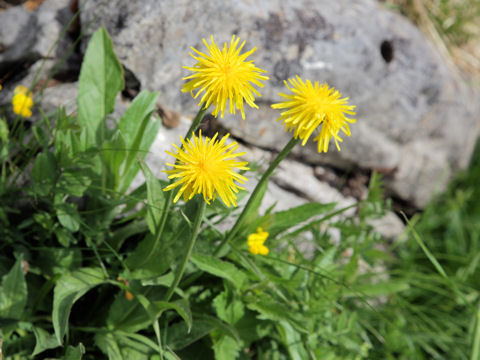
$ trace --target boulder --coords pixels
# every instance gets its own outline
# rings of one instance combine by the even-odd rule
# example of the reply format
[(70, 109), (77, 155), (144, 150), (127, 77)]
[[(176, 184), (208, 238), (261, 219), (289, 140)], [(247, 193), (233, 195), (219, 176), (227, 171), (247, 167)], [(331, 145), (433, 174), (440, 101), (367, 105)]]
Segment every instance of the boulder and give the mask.
[(78, 76), (81, 60), (80, 54), (74, 52), (73, 37), (69, 36), (71, 28), (67, 26), (74, 15), (68, 1), (62, 0), (45, 0), (33, 12), (20, 5), (11, 7), (0, 13), (0, 76), (4, 89), (0, 94), (0, 104), (5, 104), (10, 101), (14, 87), (19, 84), (30, 86), (34, 83), (43, 82), (54, 74), (63, 79)]
[(310, 164), (327, 164), (338, 169), (349, 170), (353, 168), (376, 169), (387, 175), (387, 186), (392, 194), (419, 207), (424, 206), (436, 190), (442, 189), (451, 174), (467, 165), (479, 132), (479, 108), (476, 94), (461, 82), (447, 63), (417, 29), (403, 17), (387, 10), (373, 0), (343, 1), (313, 0), (231, 1), (213, 0), (206, 2), (187, 0), (142, 1), (116, 0), (89, 0), (80, 2), (84, 8), (81, 16), (82, 24), (92, 24), (87, 34), (104, 24), (111, 35), (121, 62), (139, 81), (142, 88), (160, 92), (161, 106), (166, 109), (192, 116), (197, 110), (197, 103), (189, 94), (181, 93), (182, 78), (189, 73), (181, 66), (191, 66), (195, 62), (188, 54), (191, 46), (205, 52), (202, 38), (213, 36), (218, 45), (228, 41), (234, 33), (246, 40), (246, 50), (255, 46), (259, 49), (251, 57), (257, 66), (267, 70), (270, 79), (261, 90), (262, 97), (256, 100), (261, 109), (247, 109), (246, 120), (230, 115), (221, 120), (223, 126), (247, 143), (266, 149), (280, 150), (290, 137), (275, 120), (280, 114), (269, 106), (280, 99), (277, 93), (284, 90), (283, 80), (298, 75), (335, 86), (356, 105), (358, 123), (351, 126), (352, 136), (344, 139), (340, 153), (333, 147), (327, 154), (318, 155), (313, 143), (295, 149), (295, 154)]

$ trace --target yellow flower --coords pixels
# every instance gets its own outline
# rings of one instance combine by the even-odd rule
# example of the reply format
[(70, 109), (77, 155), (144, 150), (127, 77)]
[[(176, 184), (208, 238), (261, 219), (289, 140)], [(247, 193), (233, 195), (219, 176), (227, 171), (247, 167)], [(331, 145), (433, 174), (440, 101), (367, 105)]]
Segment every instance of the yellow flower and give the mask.
[(244, 184), (248, 179), (241, 175), (234, 172), (234, 168), (241, 170), (248, 170), (246, 161), (244, 163), (233, 159), (246, 153), (233, 153), (239, 147), (236, 142), (226, 145), (225, 143), (230, 134), (225, 135), (219, 142), (217, 139), (218, 133), (211, 138), (202, 138), (201, 131), (198, 137), (194, 135), (186, 141), (181, 137), (182, 149), (174, 144), (177, 151), (175, 154), (167, 151), (168, 154), (174, 156), (176, 160), (175, 164), (166, 163), (174, 169), (165, 171), (169, 174), (169, 179), (180, 179), (165, 188), (164, 191), (168, 191), (181, 186), (174, 200), (176, 203), (182, 194), (184, 201), (190, 200), (195, 194), (203, 194), (204, 200), (209, 204), (212, 199), (218, 194), (224, 203), (229, 207), (232, 205), (237, 206), (235, 193), (238, 193), (238, 189), (244, 189), (236, 184), (234, 181)]
[(32, 115), (31, 108), (34, 105), (33, 100), (33, 96), (31, 92), (25, 86), (19, 85), (14, 90), (14, 95), (12, 99), (13, 112), (23, 117), (27, 118)]
[(262, 255), (267, 255), (269, 252), (269, 250), (264, 244), (269, 234), (269, 233), (264, 231), (260, 226), (258, 229), (257, 227), (257, 232), (249, 235), (247, 242), (250, 252), (255, 255), (259, 254)]
[(342, 98), (339, 91), (325, 83), (320, 85), (317, 81), (313, 84), (310, 80), (303, 81), (298, 75), (296, 78), (289, 79), (290, 85), (285, 81), (285, 85), (293, 94), (288, 94), (280, 93), (279, 95), (288, 100), (279, 103), (273, 104), (271, 108), (278, 109), (286, 109), (277, 120), (282, 121), (287, 131), (294, 131), (294, 138), (299, 138), (303, 140), (302, 145), (303, 147), (309, 138), (316, 129), (318, 134), (313, 140), (318, 142), (318, 152), (327, 152), (328, 150), (330, 139), (334, 138), (337, 149), (340, 150), (339, 143), (343, 141), (338, 134), (341, 129), (347, 136), (351, 135), (348, 123), (353, 123), (357, 120), (346, 117), (346, 115), (355, 115), (354, 111), (355, 106), (347, 104), (348, 98)]
[[(210, 46), (204, 38), (203, 41), (208, 50), (208, 54), (203, 53), (192, 47), (191, 49), (198, 55), (190, 54), (197, 62), (193, 67), (183, 67), (194, 73), (182, 79), (192, 79), (183, 85), (182, 92), (192, 92), (192, 96), (197, 97), (204, 92), (199, 105), (204, 104), (207, 109), (212, 103), (215, 107), (212, 113), (216, 118), (220, 111), (222, 119), (225, 113), (227, 100), (229, 98), (229, 112), (235, 115), (235, 109), (240, 110), (243, 119), (245, 119), (244, 108), (244, 101), (253, 108), (259, 108), (254, 102), (255, 99), (254, 94), (260, 97), (259, 92), (252, 86), (264, 87), (260, 80), (266, 80), (269, 78), (259, 74), (267, 72), (255, 66), (252, 61), (246, 61), (246, 58), (256, 51), (256, 48), (239, 55), (245, 43), (245, 41), (237, 48), (240, 39), (233, 35), (228, 48), (226, 42), (222, 50), (219, 49), (211, 36), (211, 44)], [(198, 89), (197, 93), (193, 96), (193, 91)]]

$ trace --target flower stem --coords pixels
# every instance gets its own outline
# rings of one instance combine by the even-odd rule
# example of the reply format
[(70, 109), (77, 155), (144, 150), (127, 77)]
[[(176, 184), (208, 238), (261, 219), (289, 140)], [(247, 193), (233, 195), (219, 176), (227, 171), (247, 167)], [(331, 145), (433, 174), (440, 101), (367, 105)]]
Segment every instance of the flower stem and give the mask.
[(182, 277), (186, 267), (186, 265), (191, 255), (198, 233), (198, 231), (204, 215), (206, 206), (206, 202), (202, 199), (199, 204), (196, 216), (194, 220), (189, 241), (187, 250), (182, 260), (179, 270), (176, 274), (173, 282), (168, 290), (167, 295), (166, 293), (165, 301), (169, 301), (180, 281)]
[[(153, 245), (151, 250), (149, 254), (145, 259), (143, 263), (145, 263), (150, 260), (157, 248), (161, 237), (163, 233), (168, 215), (172, 202), (172, 191), (168, 191), (165, 196), (165, 200), (164, 205), (157, 229)], [(186, 134), (185, 139), (190, 138), (195, 131), (196, 131), (200, 124), (208, 109), (202, 104), (200, 109), (194, 119), (189, 129)], [(172, 181), (170, 179), (170, 184)]]
[(301, 139), (292, 138), (283, 149), (277, 156), (265, 172), (256, 186), (242, 212), (233, 227), (227, 235), (222, 241), (217, 248), (214, 253), (215, 256), (218, 256), (227, 244), (231, 241), (238, 231), (242, 224), (246, 216), (249, 212), (251, 208), (256, 202), (257, 198), (260, 194), (264, 184), (268, 182), (269, 178), (274, 170), (283, 159), (290, 153), (293, 148)]

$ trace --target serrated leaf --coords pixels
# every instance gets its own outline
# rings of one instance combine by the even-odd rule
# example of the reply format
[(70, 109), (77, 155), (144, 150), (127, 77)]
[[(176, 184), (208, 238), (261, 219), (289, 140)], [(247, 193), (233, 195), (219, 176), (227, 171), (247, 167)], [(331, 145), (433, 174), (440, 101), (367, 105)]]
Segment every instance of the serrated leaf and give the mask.
[(203, 271), (230, 281), (236, 288), (241, 288), (247, 279), (246, 275), (239, 269), (234, 265), (230, 263), (220, 260), (214, 256), (199, 254), (192, 254), (191, 260), (195, 265)]
[(18, 258), (14, 265), (11, 269), (9, 273), (4, 276), (2, 280), (2, 286), (0, 290), (0, 317), (6, 318), (21, 319), (27, 300), (27, 287), (22, 267), (22, 260)]
[(68, 320), (72, 306), (76, 301), (92, 288), (106, 282), (105, 276), (101, 269), (97, 268), (82, 268), (71, 273), (63, 275), (58, 281), (55, 287), (54, 292), (52, 320), (56, 337), (59, 344), (62, 344), (62, 340), (68, 326)]
[(234, 324), (244, 316), (245, 310), (243, 303), (233, 298), (231, 299), (228, 298), (228, 294), (224, 291), (217, 296), (213, 301), (214, 306), (218, 317), (222, 320), (230, 324)]
[(123, 72), (122, 66), (114, 52), (112, 41), (104, 27), (102, 27), (94, 32), (89, 42), (83, 61), (79, 77), (78, 108), (78, 122), (85, 131), (82, 137), (82, 147), (85, 149), (92, 145), (101, 146), (103, 141), (103, 134), (106, 116), (114, 111), (115, 99), (117, 95), (124, 87)]
[(218, 339), (214, 341), (213, 348), (215, 355), (215, 359), (218, 360), (232, 359), (236, 359), (241, 349), (240, 344), (231, 337), (225, 335), (221, 335)]

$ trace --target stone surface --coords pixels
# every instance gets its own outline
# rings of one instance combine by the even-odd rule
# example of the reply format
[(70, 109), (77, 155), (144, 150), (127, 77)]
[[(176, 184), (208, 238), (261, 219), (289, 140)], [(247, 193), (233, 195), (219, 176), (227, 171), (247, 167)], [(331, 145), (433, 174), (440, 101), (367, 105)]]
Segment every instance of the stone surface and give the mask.
[(0, 92), (0, 104), (8, 103), (11, 98), (14, 87), (20, 83), (27, 86), (31, 86), (33, 82), (50, 78), (53, 70), (64, 75), (77, 72), (80, 65), (80, 55), (73, 52), (73, 40), (68, 36), (67, 25), (73, 16), (67, 0), (46, 0), (33, 13), (20, 6), (12, 7), (0, 13), (0, 77), (5, 91)]
[(188, 54), (190, 46), (205, 51), (201, 39), (214, 35), (216, 42), (221, 44), (235, 34), (247, 40), (246, 48), (259, 47), (252, 57), (258, 67), (267, 69), (270, 80), (261, 91), (263, 97), (257, 101), (260, 111), (248, 109), (246, 122), (239, 121), (239, 117), (227, 116), (222, 122), (234, 135), (263, 148), (279, 150), (290, 138), (275, 120), (279, 114), (268, 106), (279, 99), (277, 93), (283, 89), (283, 79), (298, 75), (335, 86), (357, 106), (358, 124), (352, 126), (352, 136), (344, 141), (341, 153), (332, 148), (327, 155), (318, 156), (313, 143), (294, 151), (310, 163), (326, 163), (341, 169), (359, 167), (365, 169), (380, 169), (390, 174), (388, 185), (394, 195), (421, 207), (433, 194), (439, 173), (451, 174), (468, 163), (479, 129), (477, 97), (453, 75), (443, 60), (415, 27), (399, 15), (387, 11), (373, 0), (346, 1), (276, 0), (262, 2), (246, 0), (228, 2), (217, 0), (202, 2), (188, 0), (172, 1), (88, 0), (82, 15), (82, 24), (95, 20), (90, 32), (103, 23), (111, 34), (121, 61), (139, 80), (143, 88), (161, 92), (161, 107), (186, 114), (195, 114), (197, 103), (187, 94), (181, 94), (182, 78), (188, 74), (180, 65), (191, 66), (193, 61)]

